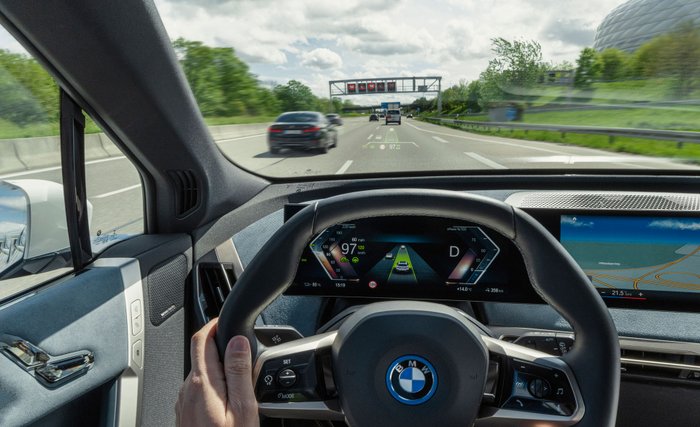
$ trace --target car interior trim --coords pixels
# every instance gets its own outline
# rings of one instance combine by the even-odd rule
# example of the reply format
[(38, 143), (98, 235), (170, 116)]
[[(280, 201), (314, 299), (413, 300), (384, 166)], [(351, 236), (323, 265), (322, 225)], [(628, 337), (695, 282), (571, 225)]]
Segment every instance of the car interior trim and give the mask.
[(118, 422), (118, 426), (123, 427), (140, 425), (142, 401), (144, 368), (145, 328), (144, 299), (140, 268), (138, 260), (129, 258), (103, 258), (95, 261), (90, 268), (119, 268), (123, 279), (126, 316), (128, 320), (128, 366), (122, 373), (118, 379), (118, 395), (117, 399), (118, 405), (116, 409)]
[[(667, 353), (677, 355), (689, 355), (700, 357), (700, 343), (652, 339), (620, 336), (619, 341), (621, 351), (627, 350), (658, 353)], [(510, 340), (530, 334), (536, 335), (543, 334), (561, 333), (561, 331), (546, 329), (512, 327), (490, 326), (491, 331), (501, 340)], [(633, 364), (643, 366), (653, 366), (661, 368), (700, 371), (700, 365), (659, 361), (629, 357), (621, 357), (621, 364)]]

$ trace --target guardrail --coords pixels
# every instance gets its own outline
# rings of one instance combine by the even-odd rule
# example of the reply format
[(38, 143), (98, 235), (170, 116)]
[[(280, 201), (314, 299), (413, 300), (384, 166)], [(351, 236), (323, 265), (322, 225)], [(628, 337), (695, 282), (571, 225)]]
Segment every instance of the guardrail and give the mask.
[[(0, 139), (0, 174), (28, 171), (60, 165), (60, 137), (56, 136), (41, 137), (8, 139)], [(123, 155), (119, 148), (103, 133), (85, 134), (85, 160), (96, 160)], [(209, 130), (215, 142), (219, 143), (238, 138), (257, 134), (265, 132), (269, 124), (265, 123), (209, 126)]]
[(626, 137), (670, 141), (676, 142), (680, 149), (684, 143), (700, 144), (700, 132), (688, 131), (680, 131), (649, 129), (597, 127), (591, 126), (558, 125), (554, 124), (534, 124), (514, 122), (494, 122), (472, 121), (442, 118), (431, 118), (429, 117), (422, 120), (444, 124), (449, 124), (463, 127), (467, 127), (476, 130), (483, 128), (487, 130), (495, 128), (500, 129), (522, 130), (526, 131), (533, 130), (556, 132), (561, 133), (563, 138), (567, 133), (578, 134), (604, 135), (609, 137), (609, 142), (613, 143), (616, 137)]

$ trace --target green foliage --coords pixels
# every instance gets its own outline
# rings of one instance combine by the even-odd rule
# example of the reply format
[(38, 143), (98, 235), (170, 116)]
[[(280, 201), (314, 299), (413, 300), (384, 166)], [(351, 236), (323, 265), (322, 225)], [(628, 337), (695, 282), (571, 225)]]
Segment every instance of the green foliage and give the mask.
[(285, 85), (279, 85), (274, 88), (273, 92), (279, 101), (283, 111), (290, 111), (313, 110), (318, 106), (316, 97), (313, 94), (310, 88), (297, 80), (291, 80)]
[(600, 77), (605, 81), (615, 81), (624, 78), (628, 61), (628, 55), (624, 52), (618, 49), (612, 48), (608, 48), (601, 52), (597, 57), (598, 66), (600, 71)]
[[(463, 80), (442, 92), (442, 101), (443, 111), (450, 113), (476, 113), (481, 111), (481, 107), (479, 104), (481, 85), (480, 81), (476, 80), (469, 83)], [(421, 107), (421, 112), (427, 107), (432, 107), (432, 103), (420, 102), (416, 101), (413, 105), (416, 107)]]
[(337, 113), (341, 113), (342, 111), (343, 105), (343, 101), (339, 98), (333, 98), (331, 102), (332, 106), (332, 112)]
[(198, 41), (190, 41), (180, 38), (172, 43), (180, 59), (181, 65), (202, 113), (205, 116), (227, 117), (236, 115), (277, 113), (278, 104), (272, 100), (270, 93), (259, 87), (256, 78), (251, 74), (247, 65), (236, 56), (233, 48), (221, 48), (209, 47)]
[(481, 85), (480, 89), (481, 97), (480, 106), (485, 107), (493, 103), (516, 100), (527, 100), (527, 97), (520, 96), (524, 89), (530, 88), (541, 80), (547, 67), (542, 58), (541, 45), (533, 40), (528, 41), (522, 40), (509, 41), (502, 38), (494, 38), (492, 42), (492, 51), (495, 57), (489, 61), (487, 69), (480, 74)]
[(670, 95), (675, 98), (681, 98), (688, 97), (698, 86), (700, 75), (700, 31), (689, 22), (682, 25), (676, 30), (670, 33), (659, 36), (642, 45), (634, 54), (630, 66), (630, 74), (636, 77), (645, 78), (664, 77), (671, 78), (673, 82)]
[(36, 123), (57, 122), (59, 113), (58, 100), (58, 87), (48, 73), (32, 58), (26, 55), (14, 53), (4, 50), (0, 50), (0, 118), (21, 126)]
[(574, 81), (574, 86), (580, 89), (586, 89), (590, 87), (593, 81), (599, 77), (600, 73), (600, 64), (597, 60), (597, 53), (594, 48), (586, 47), (581, 52), (575, 64), (577, 64)]

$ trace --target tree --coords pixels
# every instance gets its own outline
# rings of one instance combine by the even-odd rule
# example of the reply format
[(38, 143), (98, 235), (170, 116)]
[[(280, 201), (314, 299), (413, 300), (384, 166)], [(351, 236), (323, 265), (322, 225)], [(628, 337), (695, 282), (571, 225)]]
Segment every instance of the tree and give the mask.
[(598, 78), (600, 74), (600, 65), (597, 59), (597, 53), (594, 48), (586, 47), (581, 52), (576, 62), (577, 63), (574, 80), (574, 87), (581, 89), (587, 89), (591, 87), (592, 82)]
[(631, 72), (634, 76), (648, 78), (654, 77), (669, 78), (672, 83), (672, 96), (681, 98), (690, 95), (698, 86), (698, 80), (700, 76), (700, 32), (691, 22), (686, 22), (673, 32), (659, 36), (642, 45), (635, 53), (630, 66)]
[(476, 113), (481, 111), (480, 101), (481, 97), (481, 82), (478, 80), (474, 80), (468, 84), (467, 89), (467, 102), (466, 104), (467, 108), (467, 112)]
[(58, 93), (58, 86), (50, 75), (32, 58), (23, 54), (14, 53), (4, 50), (0, 50), (0, 97), (2, 107), (0, 111), (0, 117), (22, 126), (32, 123), (51, 121), (56, 122), (59, 116)]
[(264, 114), (273, 115), (280, 113), (281, 109), (280, 102), (274, 94), (272, 90), (262, 87), (257, 88), (257, 98), (261, 109), (260, 113)]
[(628, 60), (628, 55), (624, 52), (618, 49), (613, 48), (609, 48), (604, 50), (598, 55), (597, 60), (599, 63), (600, 76), (605, 81), (614, 81), (618, 80), (624, 76), (626, 67)]
[(481, 101), (482, 107), (492, 103), (512, 100), (523, 99), (520, 94), (526, 89), (530, 88), (542, 80), (547, 67), (542, 58), (541, 45), (533, 40), (521, 40), (509, 41), (502, 38), (494, 38), (492, 42), (492, 51), (496, 56), (489, 61), (487, 69), (480, 74), (481, 86)]
[(207, 46), (197, 41), (190, 41), (180, 38), (172, 43), (179, 57), (181, 65), (203, 116), (234, 116), (244, 114), (259, 114), (267, 112), (274, 112), (277, 108), (271, 100), (269, 91), (264, 93), (259, 86), (256, 78), (251, 74), (247, 65), (235, 55), (235, 51), (231, 48), (216, 48)]
[(343, 101), (339, 98), (336, 97), (331, 100), (332, 108), (333, 112), (337, 113), (341, 113), (343, 109)]
[(412, 105), (417, 111), (424, 112), (429, 111), (431, 108), (431, 104), (430, 100), (426, 99), (425, 97), (421, 97), (421, 98), (415, 100)]
[(273, 91), (280, 103), (282, 110), (287, 111), (313, 110), (317, 107), (316, 98), (309, 87), (296, 80), (291, 80), (285, 85), (278, 85)]
[(697, 81), (700, 76), (700, 31), (690, 22), (686, 22), (673, 32), (665, 39), (666, 43), (665, 49), (659, 52), (660, 71), (664, 74), (672, 77), (674, 83), (673, 88), (675, 97), (687, 97), (697, 87), (698, 83)]

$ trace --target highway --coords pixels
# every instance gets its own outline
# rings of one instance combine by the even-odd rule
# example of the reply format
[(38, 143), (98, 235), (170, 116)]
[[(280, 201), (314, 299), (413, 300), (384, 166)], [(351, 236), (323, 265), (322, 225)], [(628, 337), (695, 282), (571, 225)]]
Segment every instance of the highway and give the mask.
[(226, 155), (244, 168), (260, 174), (279, 177), (304, 175), (361, 174), (383, 171), (388, 172), (446, 170), (495, 170), (544, 168), (569, 169), (610, 168), (621, 169), (698, 169), (698, 167), (656, 158), (615, 153), (580, 147), (479, 135), (415, 120), (404, 118), (401, 125), (386, 125), (382, 122), (369, 122), (367, 117), (345, 119), (345, 125), (339, 128), (339, 145), (326, 154), (285, 150), (275, 155), (268, 153), (265, 134), (261, 134), (219, 142), (219, 146)]
[[(239, 165), (258, 174), (275, 177), (327, 175), (348, 175), (381, 172), (448, 170), (492, 170), (557, 168), (574, 170), (583, 168), (648, 169), (667, 168), (697, 170), (699, 167), (663, 159), (615, 153), (579, 147), (479, 135), (405, 118), (400, 125), (369, 122), (367, 117), (345, 118), (339, 130), (338, 147), (324, 153), (283, 150), (280, 154), (270, 154), (267, 149), (266, 134), (262, 132), (247, 136), (228, 138), (222, 137), (217, 142), (223, 153)], [(110, 232), (119, 226), (118, 233), (133, 233), (142, 231), (140, 182), (137, 172), (124, 156), (88, 161), (86, 168), (88, 197), (93, 206), (91, 226), (93, 234)], [(0, 179), (42, 179), (61, 183), (61, 174), (58, 166), (1, 175)]]

